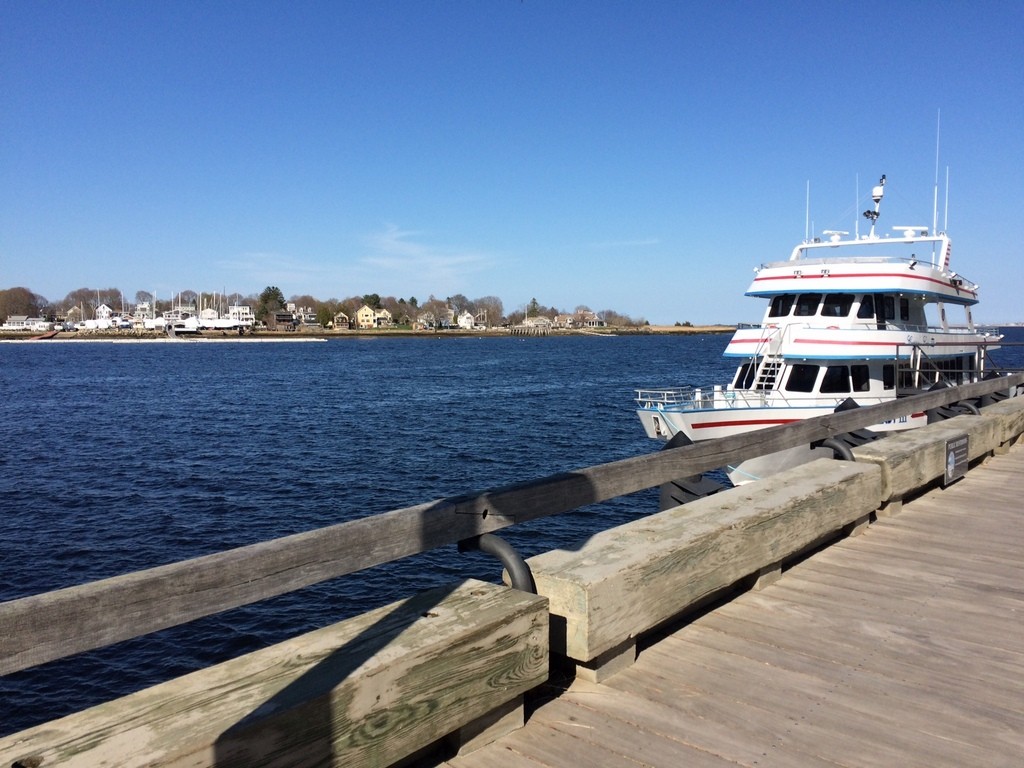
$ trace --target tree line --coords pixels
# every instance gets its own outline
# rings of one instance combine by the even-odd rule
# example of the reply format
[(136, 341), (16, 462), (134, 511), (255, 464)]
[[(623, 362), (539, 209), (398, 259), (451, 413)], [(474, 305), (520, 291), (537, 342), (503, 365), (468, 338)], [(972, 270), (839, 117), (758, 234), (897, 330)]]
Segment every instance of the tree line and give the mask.
[[(439, 319), (450, 310), (457, 316), (466, 310), (475, 317), (486, 318), (486, 325), (520, 324), (526, 318), (545, 317), (552, 319), (556, 316), (592, 311), (585, 305), (578, 305), (572, 312), (539, 303), (536, 298), (521, 307), (506, 313), (502, 299), (492, 295), (471, 299), (462, 294), (440, 297), (433, 295), (422, 301), (414, 296), (404, 297), (384, 296), (374, 293), (322, 300), (310, 295), (294, 295), (287, 299), (279, 286), (267, 286), (261, 293), (244, 295), (239, 293), (221, 294), (186, 290), (162, 300), (149, 291), (137, 291), (132, 302), (117, 288), (81, 288), (71, 291), (60, 301), (51, 301), (25, 287), (0, 289), (0, 321), (16, 314), (52, 320), (66, 318), (73, 308), (78, 308), (84, 319), (94, 317), (97, 306), (105, 305), (117, 312), (132, 314), (138, 304), (147, 303), (156, 314), (176, 306), (186, 306), (198, 309), (209, 307), (222, 311), (231, 305), (249, 305), (260, 321), (272, 312), (283, 310), (290, 304), (314, 314), (319, 325), (328, 327), (340, 311), (353, 320), (358, 309), (365, 304), (376, 310), (387, 309), (396, 325), (405, 325), (413, 322), (422, 314), (428, 313)], [(610, 309), (595, 312), (610, 326), (629, 327), (646, 325), (644, 318), (634, 318)]]

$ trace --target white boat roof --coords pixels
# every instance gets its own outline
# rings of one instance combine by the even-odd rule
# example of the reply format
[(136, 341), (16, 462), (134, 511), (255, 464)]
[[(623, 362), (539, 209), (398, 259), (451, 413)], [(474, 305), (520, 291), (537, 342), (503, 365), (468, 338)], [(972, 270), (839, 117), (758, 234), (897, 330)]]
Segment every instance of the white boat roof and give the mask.
[(929, 235), (927, 227), (895, 227), (898, 236), (879, 237), (874, 235), (844, 238), (845, 232), (826, 232), (829, 238), (803, 242), (796, 246), (788, 260), (763, 264), (754, 271), (758, 273), (745, 295), (763, 297), (787, 293), (888, 293), (917, 294), (933, 300), (972, 306), (978, 302), (978, 286), (950, 269), (951, 241), (945, 233)]

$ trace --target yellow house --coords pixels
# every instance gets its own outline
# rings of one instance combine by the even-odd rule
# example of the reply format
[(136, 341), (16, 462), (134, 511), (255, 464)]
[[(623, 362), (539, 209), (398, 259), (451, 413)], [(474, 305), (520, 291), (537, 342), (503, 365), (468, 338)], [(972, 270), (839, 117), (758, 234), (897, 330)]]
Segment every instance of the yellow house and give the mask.
[(392, 317), (390, 312), (386, 309), (375, 310), (367, 305), (364, 304), (355, 314), (356, 326), (359, 329), (369, 329), (383, 327), (390, 327), (392, 324)]
[(376, 313), (372, 308), (365, 304), (355, 313), (356, 325), (357, 329), (369, 329), (375, 327), (375, 321)]

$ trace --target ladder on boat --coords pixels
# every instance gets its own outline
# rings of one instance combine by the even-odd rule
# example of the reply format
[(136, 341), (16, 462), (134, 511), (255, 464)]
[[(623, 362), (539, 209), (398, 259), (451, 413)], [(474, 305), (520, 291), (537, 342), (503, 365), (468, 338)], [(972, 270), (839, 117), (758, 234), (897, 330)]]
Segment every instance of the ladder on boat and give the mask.
[(765, 391), (774, 389), (780, 371), (782, 367), (782, 362), (778, 360), (766, 360), (763, 363), (758, 373), (754, 388), (757, 390)]

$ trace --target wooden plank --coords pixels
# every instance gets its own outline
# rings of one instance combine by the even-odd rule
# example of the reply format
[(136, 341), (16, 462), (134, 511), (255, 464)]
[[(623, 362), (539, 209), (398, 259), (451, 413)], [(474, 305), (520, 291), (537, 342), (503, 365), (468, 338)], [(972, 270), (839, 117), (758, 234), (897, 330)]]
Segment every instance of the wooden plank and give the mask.
[[(893, 664), (899, 667), (901, 674), (912, 678), (920, 667), (917, 658), (923, 655), (920, 642), (892, 634), (886, 625), (869, 617), (860, 617), (859, 632), (854, 634), (843, 622), (804, 607), (780, 602), (754, 605), (746, 599), (741, 607), (728, 606), (700, 620), (708, 627), (722, 631), (734, 633), (749, 639), (763, 636), (774, 645), (814, 657), (828, 663), (843, 663), (850, 659), (862, 660), (872, 652), (873, 644), (887, 643), (891, 646)], [(962, 671), (977, 668), (978, 674), (986, 674), (997, 688), (1001, 683), (998, 674), (992, 673), (976, 660), (951, 658), (947, 655), (936, 655), (929, 667), (934, 671), (956, 677)], [(809, 644), (790, 630), (796, 624), (814, 627), (814, 644)]]
[(632, 678), (656, 668), (663, 679), (661, 691), (649, 689), (646, 695), (671, 705), (673, 687), (677, 684), (696, 686), (709, 698), (717, 699), (720, 708), (737, 707), (750, 722), (761, 723), (770, 738), (757, 744), (766, 755), (773, 757), (781, 753), (800, 755), (807, 754), (821, 758), (831, 755), (853, 755), (870, 765), (894, 765), (898, 763), (899, 749), (879, 739), (874, 722), (870, 727), (857, 718), (831, 712), (823, 717), (818, 714), (827, 708), (826, 699), (798, 686), (785, 687), (771, 676), (761, 673), (754, 677), (741, 678), (722, 670), (709, 670), (674, 654), (649, 653), (644, 660), (618, 678), (608, 681), (616, 686), (627, 684), (619, 678)]
[[(875, 592), (885, 592), (898, 597), (913, 597), (917, 595), (913, 581), (920, 581), (925, 584), (935, 584), (940, 578), (948, 581), (947, 589), (952, 598), (974, 602), (965, 610), (989, 613), (993, 611), (1008, 613), (1024, 610), (1024, 588), (1011, 583), (997, 591), (992, 584), (977, 581), (974, 574), (954, 576), (940, 576), (931, 572), (915, 574), (909, 567), (874, 558), (867, 569), (858, 570), (849, 565), (819, 558), (815, 558), (792, 568), (792, 577), (798, 577), (808, 584), (840, 590), (841, 596), (854, 595), (848, 599), (869, 602)], [(984, 595), (984, 601), (978, 602), (979, 592)]]
[(544, 598), (473, 580), (449, 588), (436, 590), (32, 729), (0, 739), (0, 766), (35, 757), (45, 766), (178, 766), (222, 768), (249, 766), (280, 767), (389, 765), (539, 685), (547, 678), (547, 612)]
[[(886, 534), (886, 542), (897, 546), (904, 542), (918, 542), (926, 548), (933, 546), (943, 551), (943, 556), (950, 556), (957, 561), (970, 560), (980, 555), (994, 560), (1009, 560), (1018, 552), (1020, 545), (1024, 543), (1024, 536), (1013, 529), (1015, 522), (1012, 518), (1004, 518), (1001, 528), (987, 530), (971, 529), (970, 540), (972, 551), (965, 551), (962, 539), (965, 519), (963, 515), (956, 517), (946, 515), (937, 510), (926, 518), (916, 517), (894, 520)], [(930, 511), (923, 505), (919, 505), (917, 511)]]
[(627, 672), (608, 681), (608, 686), (620, 692), (642, 698), (665, 709), (679, 718), (682, 727), (688, 730), (705, 748), (718, 754), (729, 755), (740, 765), (817, 766), (835, 766), (834, 762), (822, 757), (817, 750), (794, 745), (788, 738), (787, 729), (791, 724), (777, 713), (720, 695), (717, 691), (709, 692), (701, 690), (686, 696), (677, 695), (677, 690), (687, 690), (688, 681), (666, 665), (649, 663), (647, 659)]
[[(839, 608), (836, 594), (828, 595), (814, 594), (801, 583), (793, 586), (782, 585), (770, 595), (775, 600), (796, 604), (822, 614), (830, 614), (837, 624), (854, 625), (862, 615), (872, 622), (872, 631), (881, 635), (882, 643), (891, 644), (901, 643), (907, 650), (924, 646), (932, 654), (939, 656), (946, 654), (956, 657), (984, 655), (986, 665), (995, 665), (997, 670), (1016, 671), (1024, 678), (1024, 638), (1019, 637), (1020, 620), (1008, 617), (1003, 619), (976, 614), (977, 621), (969, 621), (970, 616), (957, 613), (942, 601), (942, 594), (927, 596), (916, 604), (910, 600), (892, 601), (879, 594), (869, 611), (843, 602)], [(960, 620), (950, 623), (950, 616), (957, 616)]]
[[(714, 686), (719, 694), (743, 697), (744, 701), (799, 722), (804, 731), (808, 725), (829, 730), (840, 730), (858, 740), (868, 738), (897, 754), (914, 754), (919, 759), (956, 757), (964, 764), (976, 764), (984, 754), (978, 742), (966, 743), (963, 751), (951, 750), (948, 744), (919, 745), (920, 734), (913, 731), (919, 726), (930, 727), (935, 723), (913, 711), (901, 714), (898, 729), (891, 729), (888, 710), (900, 707), (899, 686), (890, 685), (884, 678), (879, 678), (876, 685), (862, 685), (860, 665), (816, 666), (815, 673), (795, 672), (778, 665), (767, 668), (751, 659), (722, 653), (691, 645), (685, 649), (685, 660), (680, 660), (681, 653), (670, 652), (677, 670), (684, 671), (687, 680), (700, 680), (702, 685)], [(759, 683), (756, 691), (751, 691), (751, 681), (756, 674)], [(965, 734), (970, 732), (970, 727), (961, 729)], [(916, 706), (916, 696), (910, 698)]]
[(1003, 584), (1010, 588), (1016, 579), (1019, 586), (1019, 570), (1012, 561), (1008, 561), (1005, 557), (993, 557), (983, 553), (969, 554), (961, 547), (950, 541), (936, 540), (932, 542), (924, 542), (916, 546), (911, 539), (901, 541), (874, 540), (874, 557), (902, 558), (906, 562), (921, 566), (935, 567), (937, 574), (953, 577), (963, 573), (963, 565), (971, 561), (985, 566), (985, 577), (992, 585)]
[(499, 768), (505, 764), (501, 761), (506, 749), (543, 765), (558, 768), (570, 766), (615, 766), (619, 768), (641, 768), (645, 763), (624, 756), (599, 744), (585, 741), (576, 731), (558, 730), (545, 723), (535, 723), (531, 723), (528, 736), (525, 728), (502, 739), (499, 745), (492, 745), (451, 763), (460, 767), (479, 766), (483, 768)]
[[(833, 610), (837, 604), (842, 605), (844, 617), (858, 610), (883, 611), (893, 618), (894, 626), (906, 627), (905, 617), (913, 616), (914, 625), (925, 631), (932, 629), (941, 630), (950, 637), (966, 643), (999, 643), (992, 646), (1012, 653), (1024, 654), (1024, 634), (1021, 630), (1021, 618), (1011, 610), (1001, 614), (991, 610), (991, 601), (974, 590), (956, 590), (952, 585), (943, 588), (941, 593), (923, 601), (916, 598), (909, 590), (900, 595), (887, 588), (876, 594), (865, 593), (862, 582), (859, 589), (849, 583), (830, 583), (810, 580), (806, 573), (802, 573), (798, 585), (791, 580), (781, 584), (771, 597)], [(949, 616), (956, 616), (959, 620), (950, 627)]]
[[(801, 646), (801, 638), (790, 633), (790, 627), (796, 624), (813, 628), (815, 640), (814, 646), (802, 646), (805, 653), (810, 653), (830, 662), (855, 658), (863, 660), (866, 653), (873, 653), (872, 644), (884, 644), (900, 665), (915, 664), (918, 669), (926, 667), (936, 674), (955, 678), (970, 673), (973, 680), (996, 689), (1012, 690), (1021, 671), (1018, 661), (1010, 657), (996, 659), (994, 653), (982, 658), (973, 653), (975, 647), (949, 637), (901, 629), (898, 624), (877, 616), (861, 616), (856, 620), (857, 632), (851, 631), (851, 622), (835, 612), (823, 611), (786, 601), (770, 599), (754, 604), (759, 594), (745, 596), (742, 605), (725, 606), (707, 619), (709, 626), (717, 626), (720, 621), (730, 628), (724, 631), (742, 631), (772, 633), (773, 641), (791, 648)], [(750, 630), (742, 630), (743, 625), (752, 625)], [(912, 670), (904, 673), (913, 676)]]
[(0, 603), (0, 675), (173, 626), (308, 586), (319, 582), (523, 522), (577, 508), (655, 486), (672, 479), (692, 475), (915, 412), (1024, 383), (1024, 372), (996, 381), (986, 381), (807, 420), (550, 476), (539, 480), (497, 488), (480, 494), (442, 499), (333, 526), (76, 587)]
[[(828, 634), (815, 627), (810, 643), (808, 637), (792, 631), (793, 621), (772, 622), (768, 620), (768, 611), (761, 613), (755, 621), (741, 616), (726, 617), (717, 612), (701, 618), (701, 624), (717, 631), (727, 633), (751, 642), (763, 642), (788, 652), (800, 654), (825, 665), (844, 663), (851, 659), (862, 664), (870, 654), (871, 643), (876, 644), (881, 640), (875, 639), (866, 645), (863, 639), (854, 637), (852, 633), (839, 630)], [(872, 656), (872, 669), (902, 680), (914, 680), (934, 690), (941, 690), (953, 698), (971, 697), (977, 695), (976, 690), (965, 691), (963, 676), (975, 670), (985, 671), (984, 663), (975, 660), (962, 664), (945, 662), (945, 669), (940, 669), (937, 664), (930, 665), (926, 674), (918, 659), (895, 652), (885, 656)], [(992, 702), (1009, 711), (1019, 711), (1022, 706), (1019, 686), (1015, 677), (996, 681), (982, 691), (982, 700)], [(870, 622), (863, 622), (862, 635), (871, 632)]]
[[(727, 656), (740, 656), (750, 660), (758, 672), (756, 677), (760, 681), (770, 679), (775, 669), (779, 668), (833, 681), (842, 679), (844, 692), (848, 695), (884, 702), (888, 710), (912, 713), (908, 716), (924, 727), (940, 721), (947, 731), (963, 730), (964, 741), (978, 745), (1005, 740), (1006, 734), (1020, 730), (1022, 715), (977, 699), (971, 701), (957, 695), (958, 687), (945, 690), (921, 686), (919, 679), (907, 679), (859, 662), (854, 670), (835, 661), (829, 664), (803, 654), (785, 651), (769, 643), (691, 625), (674, 636)], [(958, 729), (950, 724), (952, 720), (967, 722), (966, 726)], [(901, 713), (901, 724), (908, 721)]]
[(557, 732), (572, 734), (589, 745), (596, 745), (626, 760), (633, 760), (643, 765), (658, 768), (676, 768), (681, 765), (697, 768), (727, 768), (736, 765), (731, 761), (694, 747), (679, 730), (653, 728), (649, 717), (630, 721), (623, 719), (619, 710), (614, 711), (590, 706), (571, 695), (558, 698), (536, 712), (534, 718), (537, 722), (546, 724)]
[[(893, 566), (887, 560), (865, 554), (867, 569), (858, 571), (848, 566), (830, 567), (831, 563), (822, 561), (800, 565), (793, 575), (802, 579), (808, 584), (837, 590), (840, 597), (850, 596), (851, 600), (869, 601), (873, 592), (880, 591), (897, 598), (902, 597), (917, 598), (921, 593), (914, 591), (927, 585), (933, 587), (941, 583), (946, 597), (955, 603), (959, 601), (958, 609), (968, 613), (1001, 614), (1011, 615), (1024, 607), (1024, 585), (1009, 579), (1002, 582), (994, 581), (989, 575), (973, 571), (947, 571), (940, 574), (929, 568), (926, 573), (915, 574), (907, 565)], [(914, 586), (913, 580), (919, 580), (921, 584)]]
[[(649, 685), (653, 678), (643, 676), (646, 666), (633, 673), (618, 676), (601, 689), (583, 681), (576, 681), (564, 696), (571, 701), (618, 718), (636, 727), (643, 726), (647, 731), (665, 735), (730, 763), (755, 764), (766, 759), (766, 745), (772, 744), (777, 735), (777, 729), (764, 727), (758, 714), (743, 705), (737, 706), (733, 702), (723, 703), (720, 698), (685, 686), (677, 686), (661, 679), (662, 692), (673, 698), (671, 706), (637, 694), (635, 684), (638, 679), (646, 680)], [(825, 767), (834, 765), (805, 752), (792, 753), (775, 751), (772, 755), (774, 766), (792, 765), (796, 768)]]
[[(480, 759), (485, 756), (490, 761), (490, 765), (502, 768), (555, 768), (551, 762), (540, 762), (516, 751), (506, 740), (496, 746), (489, 752), (487, 747), (470, 754), (457, 756), (437, 763), (438, 768), (471, 768), (479, 764)], [(414, 762), (413, 766), (425, 768), (433, 763), (429, 761)]]
[[(815, 674), (794, 671), (781, 666), (766, 667), (744, 656), (727, 654), (692, 643), (669, 640), (658, 646), (648, 658), (649, 663), (671, 661), (673, 672), (689, 682), (714, 691), (716, 696), (726, 696), (783, 716), (799, 725), (790, 734), (808, 736), (807, 730), (818, 731), (839, 749), (867, 740), (880, 750), (875, 758), (887, 764), (898, 755), (914, 754), (916, 759), (932, 765), (931, 760), (959, 761), (960, 765), (981, 765), (987, 753), (985, 744), (971, 741), (971, 723), (954, 716), (944, 724), (956, 733), (940, 740), (926, 734), (935, 723), (912, 708), (900, 712), (899, 727), (893, 727), (892, 720), (896, 704), (887, 694), (900, 691), (898, 686), (876, 686), (877, 695), (860, 695), (863, 691), (852, 690), (852, 682), (861, 674), (856, 664), (834, 665)], [(806, 632), (808, 627), (794, 627), (793, 632)], [(798, 742), (812, 746), (817, 740)], [(759, 682), (755, 687), (750, 684), (754, 678)], [(655, 653), (665, 653), (660, 660)]]

